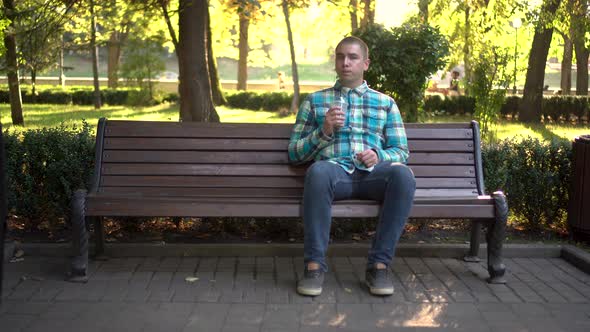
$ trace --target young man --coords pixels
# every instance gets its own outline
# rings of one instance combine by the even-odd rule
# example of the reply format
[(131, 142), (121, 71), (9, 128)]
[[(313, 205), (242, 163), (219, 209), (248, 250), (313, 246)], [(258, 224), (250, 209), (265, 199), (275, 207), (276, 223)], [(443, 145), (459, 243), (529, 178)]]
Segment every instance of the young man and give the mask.
[(382, 202), (377, 229), (369, 252), (365, 279), (371, 293), (377, 295), (389, 295), (393, 293), (393, 287), (388, 268), (410, 212), (415, 190), (415, 181), (413, 173), (405, 164), (409, 155), (405, 131), (400, 113), (393, 99), (368, 87), (363, 77), (370, 64), (367, 45), (357, 37), (346, 37), (336, 46), (335, 70), (339, 78), (333, 87), (313, 93), (303, 102), (299, 110), (288, 148), (290, 160), (295, 163), (315, 161), (308, 169), (305, 178), (303, 204), (304, 222), (304, 276), (298, 281), (297, 290), (302, 295), (316, 296), (320, 294), (327, 267), (325, 256), (329, 240), (332, 201), (352, 198), (374, 200)]

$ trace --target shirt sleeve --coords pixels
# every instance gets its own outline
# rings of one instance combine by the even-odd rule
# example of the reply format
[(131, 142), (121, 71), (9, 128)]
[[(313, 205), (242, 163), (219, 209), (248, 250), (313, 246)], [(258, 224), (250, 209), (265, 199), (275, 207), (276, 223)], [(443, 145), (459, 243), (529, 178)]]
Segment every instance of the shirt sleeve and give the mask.
[(301, 105), (298, 112), (295, 124), (292, 131), (288, 147), (289, 161), (293, 163), (303, 163), (314, 159), (318, 152), (331, 143), (333, 137), (325, 135), (319, 125), (311, 106), (311, 96), (309, 96)]
[(384, 130), (385, 132), (385, 142), (382, 149), (377, 149), (377, 153), (380, 161), (386, 161), (406, 163), (409, 157), (409, 152), (406, 133), (405, 130), (401, 115), (396, 103), (392, 101), (392, 105), (388, 113)]

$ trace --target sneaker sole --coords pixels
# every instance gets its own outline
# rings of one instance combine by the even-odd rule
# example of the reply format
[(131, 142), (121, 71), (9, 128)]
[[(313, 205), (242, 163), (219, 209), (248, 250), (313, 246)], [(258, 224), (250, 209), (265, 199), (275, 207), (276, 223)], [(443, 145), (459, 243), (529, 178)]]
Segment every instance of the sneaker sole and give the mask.
[(300, 295), (311, 296), (317, 296), (321, 294), (323, 288), (315, 289), (300, 288), (298, 286), (297, 291)]
[(374, 288), (370, 286), (368, 282), (366, 282), (367, 287), (368, 287), (371, 294), (376, 295), (392, 295), (394, 292), (394, 288)]

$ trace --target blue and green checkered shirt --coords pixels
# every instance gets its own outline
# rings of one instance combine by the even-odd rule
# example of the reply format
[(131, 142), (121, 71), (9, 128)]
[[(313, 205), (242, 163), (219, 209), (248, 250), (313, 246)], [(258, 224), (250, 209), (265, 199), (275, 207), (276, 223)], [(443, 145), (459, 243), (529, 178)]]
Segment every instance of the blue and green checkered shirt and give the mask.
[[(289, 160), (294, 163), (302, 163), (314, 160), (327, 160), (337, 164), (350, 173), (357, 169), (372, 171), (372, 167), (368, 168), (354, 157), (356, 153), (371, 149), (377, 152), (380, 161), (388, 161), (406, 163), (409, 154), (406, 134), (399, 109), (393, 99), (377, 91), (370, 89), (365, 82), (361, 85), (353, 89), (342, 86), (338, 80), (333, 87), (310, 94), (301, 104), (288, 146)], [(335, 130), (332, 136), (325, 135), (322, 130), (325, 115), (335, 100), (342, 96), (347, 101), (346, 118), (343, 127)]]

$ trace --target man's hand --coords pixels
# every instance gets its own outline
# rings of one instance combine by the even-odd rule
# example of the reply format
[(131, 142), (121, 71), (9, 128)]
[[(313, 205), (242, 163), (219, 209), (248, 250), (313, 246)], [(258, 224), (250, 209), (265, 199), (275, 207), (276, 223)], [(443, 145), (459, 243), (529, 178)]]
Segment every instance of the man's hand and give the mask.
[(345, 119), (345, 114), (343, 110), (339, 107), (331, 107), (326, 113), (322, 129), (323, 133), (331, 137), (335, 130), (339, 128), (343, 127)]
[(357, 153), (356, 156), (357, 160), (361, 161), (365, 166), (370, 168), (370, 167), (374, 166), (378, 163), (379, 159), (377, 154), (374, 150), (370, 149)]

